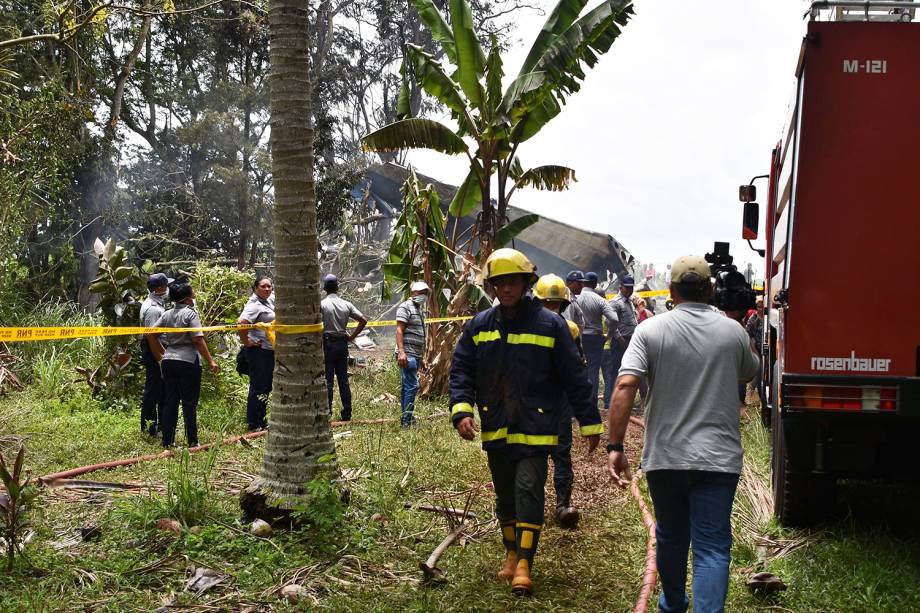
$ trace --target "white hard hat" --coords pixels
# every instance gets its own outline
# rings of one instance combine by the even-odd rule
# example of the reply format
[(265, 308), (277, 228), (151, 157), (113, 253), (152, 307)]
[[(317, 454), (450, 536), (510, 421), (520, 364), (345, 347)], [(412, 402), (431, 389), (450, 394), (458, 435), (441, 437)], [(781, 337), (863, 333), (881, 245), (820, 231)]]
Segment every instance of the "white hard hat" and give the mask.
[(412, 283), (410, 287), (410, 291), (414, 292), (421, 291), (429, 291), (430, 287), (423, 281), (417, 281)]

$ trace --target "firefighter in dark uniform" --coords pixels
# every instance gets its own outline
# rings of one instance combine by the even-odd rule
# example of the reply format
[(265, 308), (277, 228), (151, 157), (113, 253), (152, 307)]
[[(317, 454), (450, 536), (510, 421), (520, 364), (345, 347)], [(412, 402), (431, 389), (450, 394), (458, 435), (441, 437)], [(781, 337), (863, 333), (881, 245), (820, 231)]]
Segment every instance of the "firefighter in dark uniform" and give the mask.
[[(579, 518), (579, 511), (571, 505), (572, 486), (574, 478), (571, 456), (572, 440), (572, 409), (564, 399), (560, 406), (559, 417), (559, 442), (555, 450), (550, 455), (553, 462), (554, 484), (556, 496), (555, 520), (560, 527), (576, 529)], [(561, 316), (571, 301), (571, 294), (562, 278), (552, 273), (539, 278), (533, 290), (533, 295), (542, 301), (547, 309)], [(586, 365), (578, 326), (570, 320), (566, 319), (571, 335), (577, 346), (581, 362)]]
[(603, 428), (582, 361), (565, 320), (545, 309), (538, 299), (524, 295), (536, 280), (535, 267), (522, 253), (512, 249), (498, 249), (488, 258), (483, 273), (494, 289), (500, 304), (477, 315), (467, 324), (454, 352), (450, 380), (451, 420), (463, 439), (474, 440), (477, 430), (474, 420), (474, 405), (479, 409), (482, 447), (486, 452), (496, 496), (496, 515), (500, 524), (506, 557), (497, 578), (510, 581), (514, 594), (527, 595), (532, 593), (531, 569), (544, 519), (544, 492), (549, 454), (559, 445), (560, 411), (566, 397), (581, 425), (581, 435), (588, 437), (591, 451), (596, 448)]

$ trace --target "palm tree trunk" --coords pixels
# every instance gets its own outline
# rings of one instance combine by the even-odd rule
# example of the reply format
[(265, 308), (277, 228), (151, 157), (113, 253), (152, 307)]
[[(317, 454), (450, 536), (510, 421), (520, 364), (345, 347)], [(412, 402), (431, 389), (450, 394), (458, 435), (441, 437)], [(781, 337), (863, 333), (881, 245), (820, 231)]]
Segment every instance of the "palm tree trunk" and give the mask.
[[(274, 231), (276, 255), (276, 317), (279, 324), (314, 324), (320, 322), (318, 250), (313, 172), (313, 139), (308, 28), (308, 0), (269, 0), (269, 35), (271, 70), (270, 85), (272, 171), (274, 184)], [(277, 517), (279, 508), (288, 510), (305, 495), (307, 483), (322, 473), (335, 470), (334, 449), (325, 390), (322, 342), (321, 334), (277, 334), (275, 368), (269, 429), (260, 477), (243, 493), (241, 504), (247, 515)]]

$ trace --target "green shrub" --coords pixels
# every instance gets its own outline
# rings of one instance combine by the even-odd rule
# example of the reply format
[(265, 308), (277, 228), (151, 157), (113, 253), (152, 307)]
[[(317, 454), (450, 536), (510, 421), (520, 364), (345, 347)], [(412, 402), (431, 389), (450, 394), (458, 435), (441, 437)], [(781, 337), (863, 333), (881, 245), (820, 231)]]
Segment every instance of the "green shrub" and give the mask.
[(28, 524), (26, 515), (31, 508), (32, 504), (38, 493), (37, 489), (28, 477), (23, 475), (25, 448), (20, 446), (12, 466), (8, 466), (4, 457), (0, 453), (0, 479), (4, 487), (4, 492), (0, 494), (0, 525), (7, 551), (7, 572), (12, 570), (15, 556), (22, 551), (23, 537)]
[(166, 514), (187, 526), (197, 525), (203, 521), (207, 515), (207, 511), (212, 488), (209, 480), (215, 464), (218, 446), (214, 446), (207, 452), (203, 465), (196, 469), (192, 467), (190, 454), (187, 449), (183, 449), (170, 469), (167, 481), (167, 491), (164, 501)]
[(312, 480), (306, 484), (307, 494), (304, 501), (299, 502), (295, 507), (293, 517), (294, 522), (307, 537), (307, 542), (319, 551), (334, 551), (338, 543), (346, 534), (343, 529), (346, 524), (345, 518), (346, 507), (341, 498), (341, 493), (334, 483), (327, 478), (320, 476)]
[(250, 271), (242, 271), (232, 267), (211, 265), (205, 262), (198, 262), (192, 281), (196, 296), (196, 307), (204, 325), (211, 325), (223, 323), (235, 323), (252, 292), (252, 286), (255, 280), (255, 274)]

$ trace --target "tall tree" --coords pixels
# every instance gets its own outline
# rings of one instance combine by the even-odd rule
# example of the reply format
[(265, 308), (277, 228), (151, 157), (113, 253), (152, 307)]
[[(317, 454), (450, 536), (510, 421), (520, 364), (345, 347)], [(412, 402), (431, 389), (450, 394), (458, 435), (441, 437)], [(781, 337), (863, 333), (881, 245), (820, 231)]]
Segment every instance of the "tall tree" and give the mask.
[[(283, 325), (320, 325), (319, 276), (313, 165), (313, 139), (308, 25), (309, 21), (308, 0), (269, 0), (270, 87), (272, 171), (275, 194), (274, 208), (276, 263), (275, 287), (277, 323)], [(240, 502), (249, 515), (274, 515), (263, 506), (288, 508), (307, 493), (307, 483), (325, 471), (335, 469), (335, 455), (324, 384), (322, 337), (315, 333), (279, 333), (276, 344), (276, 361), (269, 431), (260, 477), (246, 490)]]

